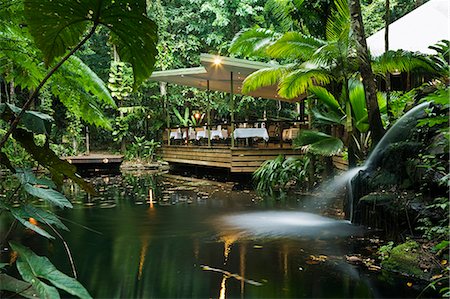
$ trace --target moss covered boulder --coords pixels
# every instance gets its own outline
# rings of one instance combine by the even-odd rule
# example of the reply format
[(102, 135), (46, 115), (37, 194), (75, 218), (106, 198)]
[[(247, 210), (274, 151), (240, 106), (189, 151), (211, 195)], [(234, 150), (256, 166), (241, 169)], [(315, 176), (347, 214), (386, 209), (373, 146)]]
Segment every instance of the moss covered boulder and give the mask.
[(398, 272), (409, 276), (413, 276), (422, 279), (428, 280), (430, 275), (428, 272), (424, 272), (420, 267), (422, 261), (421, 250), (420, 246), (417, 242), (413, 241), (409, 241), (394, 247), (393, 247), (388, 256), (381, 264), (382, 268), (389, 271)]

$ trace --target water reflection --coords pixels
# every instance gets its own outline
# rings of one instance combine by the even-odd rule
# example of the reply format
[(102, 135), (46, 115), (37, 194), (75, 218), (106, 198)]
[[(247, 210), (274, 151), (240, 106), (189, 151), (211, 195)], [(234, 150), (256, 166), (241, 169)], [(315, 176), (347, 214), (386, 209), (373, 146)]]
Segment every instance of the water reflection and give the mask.
[[(409, 297), (417, 295), (407, 288), (398, 287), (394, 289), (387, 283), (377, 279), (377, 274), (371, 274), (344, 262), (343, 256), (358, 251), (352, 237), (361, 231), (346, 222), (308, 213), (298, 212), (302, 203), (295, 200), (282, 206), (275, 206), (255, 200), (256, 196), (253, 192), (232, 191), (231, 185), (181, 181), (168, 177), (142, 176), (125, 176), (94, 180), (101, 196), (90, 198), (75, 187), (67, 189), (67, 193), (74, 198), (74, 210), (61, 211), (61, 216), (71, 221), (67, 223), (71, 231), (64, 236), (72, 249), (80, 279), (95, 298), (313, 298), (336, 297), (345, 298), (358, 297), (362, 298), (379, 297)], [(70, 268), (62, 246), (55, 242), (52, 261), (69, 274)], [(327, 260), (316, 264), (308, 264), (311, 255), (325, 255)], [(72, 222), (83, 224), (88, 230)], [(105, 203), (110, 208), (101, 208)]]

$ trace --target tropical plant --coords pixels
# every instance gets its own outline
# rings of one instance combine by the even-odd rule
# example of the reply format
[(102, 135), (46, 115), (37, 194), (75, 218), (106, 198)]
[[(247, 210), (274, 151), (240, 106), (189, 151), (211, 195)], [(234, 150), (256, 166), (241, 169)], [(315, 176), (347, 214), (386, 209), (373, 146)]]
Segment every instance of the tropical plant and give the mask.
[[(300, 32), (292, 31), (282, 34), (266, 29), (256, 27), (241, 32), (234, 38), (230, 51), (245, 56), (262, 56), (281, 61), (283, 64), (276, 64), (272, 67), (254, 72), (245, 79), (243, 87), (243, 93), (249, 92), (265, 86), (278, 85), (278, 92), (280, 96), (287, 98), (295, 98), (309, 91), (310, 88), (316, 85), (326, 85), (329, 90), (340, 102), (346, 112), (350, 110), (350, 104), (348, 88), (350, 79), (358, 73), (358, 56), (355, 50), (355, 41), (351, 36), (351, 28), (349, 7), (346, 0), (336, 0), (334, 10), (330, 15), (326, 24), (326, 39), (320, 39)], [(373, 61), (372, 70), (375, 74), (384, 76), (387, 71), (401, 70), (426, 69), (432, 71), (432, 68), (424, 58), (404, 51), (394, 52), (390, 51)], [(346, 129), (350, 136), (352, 132), (351, 119), (351, 113), (347, 113)], [(376, 103), (371, 103), (375, 110), (370, 113), (374, 114), (379, 109)], [(369, 118), (369, 124), (373, 127), (372, 123)]]
[[(77, 58), (73, 54), (93, 35), (100, 25), (108, 29), (111, 35), (111, 42), (115, 45), (123, 60), (130, 63), (133, 68), (135, 87), (150, 75), (152, 71), (156, 52), (156, 25), (145, 16), (146, 2), (142, 1), (126, 2), (80, 0), (82, 1), (26, 1), (9, 1), (5, 4), (8, 11), (12, 10), (16, 12), (11, 23), (0, 22), (1, 29), (8, 34), (0, 36), (0, 70), (3, 76), (29, 92), (28, 98), (21, 109), (10, 103), (0, 103), (0, 117), (8, 126), (0, 141), (0, 163), (8, 169), (17, 186), (0, 200), (0, 210), (9, 212), (15, 219), (13, 225), (17, 222), (49, 239), (55, 238), (47, 231), (49, 227), (58, 237), (62, 239), (57, 229), (66, 229), (57, 216), (47, 209), (34, 206), (30, 200), (37, 198), (44, 200), (51, 206), (62, 208), (71, 208), (73, 204), (58, 191), (65, 178), (69, 178), (90, 193), (95, 195), (95, 189), (76, 174), (74, 166), (60, 159), (49, 147), (49, 137), (53, 120), (51, 116), (29, 109), (35, 102), (43, 86), (47, 83), (52, 83), (51, 92), (58, 96), (68, 109), (81, 116), (88, 122), (107, 127), (108, 122), (102, 116), (101, 111), (91, 99), (92, 93), (103, 104), (115, 106), (109, 93), (100, 79)], [(1, 289), (12, 291), (21, 296), (30, 297), (29, 290), (43, 298), (59, 298), (56, 287), (81, 298), (90, 298), (89, 293), (75, 280), (56, 270), (48, 259), (36, 256), (28, 249), (12, 241), (9, 246), (20, 255), (15, 264), (23, 281), (2, 273)], [(53, 180), (35, 177), (33, 173), (16, 167), (3, 150), (11, 135), (24, 148), (38, 164), (46, 168)], [(20, 28), (18, 20), (23, 17), (27, 24), (27, 28)], [(43, 144), (35, 141), (35, 135), (44, 135)], [(40, 62), (41, 58), (46, 66), (52, 68), (46, 73)], [(73, 86), (83, 86), (72, 96)], [(15, 69), (21, 69), (22, 73), (11, 72)], [(71, 263), (73, 267), (73, 273), (76, 278), (75, 266)], [(55, 287), (48, 285), (50, 281)], [(17, 201), (22, 204), (16, 206)]]
[(186, 107), (184, 111), (184, 115), (180, 115), (182, 114), (175, 108), (173, 108), (173, 111), (180, 125), (184, 127), (193, 126), (199, 126), (203, 120), (205, 116), (205, 114), (201, 114), (199, 119), (198, 117), (198, 119), (193, 115), (190, 114), (190, 112), (189, 107)]
[(294, 186), (298, 183), (302, 183), (307, 182), (307, 171), (310, 160), (307, 156), (300, 158), (292, 157), (286, 158), (282, 155), (279, 155), (276, 159), (265, 161), (253, 174), (253, 180), (256, 184), (256, 188), (258, 192), (272, 196), (281, 191), (285, 190), (288, 185)]
[[(310, 87), (311, 98), (315, 98), (319, 99), (321, 105), (318, 105), (311, 110), (315, 124), (318, 125), (330, 125), (336, 127), (341, 127), (350, 126), (355, 129), (347, 130), (347, 132), (351, 132), (350, 136), (357, 151), (353, 154), (362, 161), (369, 148), (369, 139), (370, 134), (368, 122), (368, 113), (365, 104), (365, 96), (363, 86), (359, 80), (355, 79), (349, 80), (348, 95), (350, 105), (343, 107), (335, 97), (323, 87), (317, 86)], [(304, 130), (293, 141), (294, 146), (299, 147), (308, 152), (324, 156), (331, 156), (340, 153), (343, 149), (345, 140), (317, 131)], [(385, 112), (385, 100), (382, 94), (378, 93), (378, 98), (381, 111)]]
[(160, 142), (153, 140), (146, 140), (144, 136), (139, 137), (135, 136), (133, 142), (127, 150), (126, 158), (130, 160), (134, 159), (143, 160), (148, 160), (152, 161), (154, 160), (157, 148), (161, 146)]

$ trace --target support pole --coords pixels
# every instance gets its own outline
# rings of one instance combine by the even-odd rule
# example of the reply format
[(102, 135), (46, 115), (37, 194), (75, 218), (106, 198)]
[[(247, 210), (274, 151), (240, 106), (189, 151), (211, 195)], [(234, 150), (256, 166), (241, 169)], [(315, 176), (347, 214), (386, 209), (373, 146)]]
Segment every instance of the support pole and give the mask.
[(171, 130), (170, 125), (170, 120), (169, 105), (167, 95), (167, 83), (165, 82), (161, 82), (160, 85), (160, 91), (162, 98), (163, 96), (163, 101), (166, 114), (166, 126), (167, 130), (168, 146), (170, 146), (170, 134)]
[(86, 136), (85, 134), (86, 138), (85, 136), (86, 143), (85, 141), (86, 149), (86, 155), (90, 155), (90, 144), (89, 127), (87, 126), (85, 126)]
[(207, 133), (208, 143), (208, 147), (211, 147), (211, 124), (210, 105), (210, 83), (208, 79), (207, 82)]
[(231, 125), (231, 147), (234, 148), (235, 141), (234, 138), (234, 132), (235, 126), (234, 121), (234, 104), (233, 83), (233, 72), (230, 72), (230, 99)]

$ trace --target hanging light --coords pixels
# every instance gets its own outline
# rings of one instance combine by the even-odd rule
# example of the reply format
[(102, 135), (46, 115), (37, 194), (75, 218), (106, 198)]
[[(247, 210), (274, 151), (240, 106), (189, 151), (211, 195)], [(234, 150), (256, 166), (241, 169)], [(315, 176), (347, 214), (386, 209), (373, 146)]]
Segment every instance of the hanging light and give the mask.
[(218, 56), (217, 55), (214, 59), (214, 65), (220, 65), (222, 63), (222, 59)]

